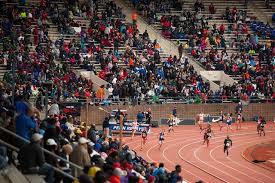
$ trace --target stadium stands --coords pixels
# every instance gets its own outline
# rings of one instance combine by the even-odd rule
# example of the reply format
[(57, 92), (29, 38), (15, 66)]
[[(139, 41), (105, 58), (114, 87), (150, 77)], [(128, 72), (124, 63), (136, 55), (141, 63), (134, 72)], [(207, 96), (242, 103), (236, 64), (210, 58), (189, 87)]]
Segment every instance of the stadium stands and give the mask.
[[(177, 43), (182, 43), (182, 47), (199, 63), (207, 70), (223, 70), (238, 82), (229, 88), (233, 92), (237, 88), (242, 88), (244, 94), (252, 98), (258, 98), (257, 95), (266, 96), (272, 96), (272, 94), (259, 88), (261, 81), (263, 86), (267, 86), (275, 76), (272, 73), (273, 67), (271, 63), (274, 59), (274, 30), (270, 25), (257, 21), (252, 11), (242, 3), (235, 1), (231, 1), (231, 7), (228, 7), (228, 2), (216, 1), (203, 1), (205, 4), (200, 4), (199, 2), (185, 1), (183, 7), (186, 11), (176, 10), (176, 6), (172, 3), (170, 8), (165, 5), (166, 9), (160, 9), (161, 5), (156, 6), (153, 1), (149, 4), (145, 4), (144, 1), (139, 1), (136, 6), (140, 13), (144, 15), (149, 23), (154, 23), (154, 26), (162, 32), (163, 36), (168, 38)], [(215, 4), (215, 13), (209, 13), (209, 6)], [(259, 77), (259, 73), (266, 73), (271, 80), (264, 77)], [(235, 92), (231, 93), (228, 91), (224, 93), (226, 97), (233, 96)], [(257, 84), (251, 87), (251, 83)]]
[[(125, 36), (135, 36), (131, 33), (137, 30), (135, 27), (127, 24), (121, 23), (120, 18), (110, 20), (114, 10), (117, 15), (122, 15), (112, 2), (107, 7), (102, 4), (95, 4), (95, 6), (102, 9), (97, 13), (100, 17), (95, 17), (88, 29), (83, 28), (87, 22), (84, 17), (85, 11), (81, 11), (82, 16), (79, 17), (79, 22), (74, 22), (76, 14), (80, 15), (80, 11), (72, 11), (80, 7), (58, 1), (55, 5), (46, 1), (36, 2), (31, 1), (35, 6), (24, 4), (19, 5), (16, 3), (7, 4), (7, 12), (10, 12), (4, 20), (2, 25), (4, 33), (2, 44), (3, 48), (2, 61), (8, 70), (3, 77), (3, 83), (1, 83), (1, 103), (1, 114), (6, 113), (10, 114), (1, 116), (3, 122), (2, 127), (12, 130), (12, 125), (16, 122), (16, 130), (17, 134), (32, 141), (30, 146), (24, 146), (26, 150), (19, 152), (19, 156), (24, 158), (28, 153), (27, 150), (37, 142), (30, 134), (36, 131), (44, 134), (45, 148), (57, 154), (64, 153), (61, 148), (70, 142), (75, 142), (80, 144), (73, 149), (81, 148), (81, 144), (86, 143), (81, 136), (85, 136), (83, 125), (76, 122), (73, 123), (80, 128), (68, 126), (68, 122), (72, 119), (64, 116), (60, 113), (58, 108), (50, 107), (49, 113), (50, 117), (40, 121), (39, 114), (37, 110), (34, 117), (28, 101), (35, 93), (39, 96), (42, 102), (46, 91), (49, 91), (49, 97), (53, 99), (53, 105), (55, 100), (59, 101), (63, 98), (68, 98), (72, 95), (76, 98), (84, 95), (76, 93), (85, 91), (84, 98), (92, 96), (86, 91), (92, 89), (92, 82), (76, 74), (74, 66), (81, 67), (88, 70), (87, 66), (92, 66), (92, 64), (81, 64), (80, 53), (89, 54), (88, 49), (93, 53), (100, 55), (96, 61), (102, 65), (93, 70), (103, 78), (109, 81), (108, 77), (99, 73), (105, 70), (104, 62), (111, 62), (106, 59), (117, 59), (114, 54), (110, 53), (114, 58), (104, 55), (102, 50), (106, 47), (114, 47), (114, 51), (118, 51), (119, 47), (112, 44), (117, 41), (121, 41), (121, 33)], [(92, 161), (94, 165), (88, 169), (88, 174), (92, 176), (95, 180), (100, 176), (114, 182), (120, 182), (119, 177), (121, 173), (127, 171), (130, 179), (140, 179), (145, 177), (150, 180), (154, 179), (150, 174), (155, 165), (148, 163), (126, 147), (121, 152), (123, 156), (117, 153), (119, 142), (115, 139), (111, 139), (103, 135), (99, 135), (97, 139), (92, 139), (97, 132), (92, 126), (88, 132), (87, 137), (96, 141), (89, 143), (89, 153), (99, 154), (93, 157)], [(122, 54), (125, 59), (120, 66), (111, 67), (119, 80), (124, 80), (123, 75), (119, 75), (119, 71), (135, 70), (125, 63), (130, 61), (134, 55), (130, 42), (126, 44), (130, 44)], [(147, 60), (154, 52), (154, 46), (158, 44), (150, 41), (147, 35), (137, 35), (140, 37), (136, 44), (141, 47), (140, 50), (147, 48), (148, 53), (142, 54)], [(46, 153), (45, 160), (41, 159), (42, 163), (46, 162), (53, 166), (61, 166), (55, 157), (52, 157)], [(15, 86), (15, 94), (16, 108), (14, 109), (9, 98), (13, 86)], [(69, 181), (55, 172), (54, 178), (57, 180)], [(28, 121), (29, 128), (24, 129), (17, 125)], [(63, 25), (58, 25), (57, 16), (65, 22), (68, 22)], [(46, 181), (49, 182), (52, 175), (49, 175), (49, 169), (47, 168)], [(10, 143), (22, 147), (22, 143), (17, 144), (6, 139)], [(15, 109), (19, 114), (14, 122)], [(91, 172), (97, 166), (96, 171), (101, 172), (97, 174)], [(87, 163), (82, 165), (92, 165), (89, 159)], [(118, 154), (121, 164), (115, 163), (118, 159)], [(58, 144), (59, 149), (51, 149)], [(24, 161), (24, 167), (27, 167), (28, 162)], [(89, 45), (92, 41), (96, 42), (93, 46)], [(0, 135), (7, 135), (2, 130)], [(86, 16), (90, 17), (88, 8)], [(30, 170), (20, 169), (24, 172), (28, 172)], [(116, 61), (111, 60), (113, 64), (117, 65)], [(115, 39), (109, 43), (110, 37)], [(109, 21), (110, 24), (106, 26), (104, 24)], [(79, 33), (78, 25), (82, 27)], [(36, 105), (41, 110), (43, 106)], [(82, 182), (83, 175), (78, 180)], [(104, 19), (104, 13), (108, 14)], [(108, 32), (106, 28), (114, 32)], [(98, 10), (94, 7), (93, 12)], [(95, 52), (91, 49), (95, 47)], [(71, 134), (75, 134), (72, 139)], [(104, 160), (99, 155), (100, 152)], [(163, 171), (163, 176), (167, 173)], [(31, 176), (26, 176), (29, 180)], [(44, 90), (47, 86), (51, 87)], [(168, 178), (165, 175), (163, 179)], [(56, 126), (58, 121), (59, 127)], [(132, 41), (128, 39), (124, 41)], [(24, 96), (23, 100), (20, 96)]]
[[(275, 101), (274, 78), (275, 61), (274, 28), (270, 25), (262, 22), (253, 16), (253, 12), (242, 4), (236, 1), (229, 7), (221, 1), (217, 0), (212, 5), (209, 0), (203, 4), (186, 1), (181, 9), (181, 2), (168, 0), (157, 4), (146, 5), (140, 1), (134, 0), (133, 4), (144, 15), (148, 22), (161, 31), (163, 36), (177, 43), (182, 43), (180, 53), (183, 49), (207, 70), (223, 70), (239, 82), (231, 86), (223, 86), (217, 91), (212, 91), (209, 82), (203, 80), (190, 63), (187, 57), (167, 54), (163, 51), (158, 40), (151, 40), (147, 32), (139, 32), (138, 27), (126, 21), (121, 9), (114, 2), (104, 1), (97, 1), (77, 3), (73, 0), (52, 2), (33, 0), (29, 2), (7, 3), (4, 7), (6, 14), (1, 15), (2, 21), (0, 35), (1, 42), (0, 67), (0, 76), (4, 78), (1, 84), (1, 107), (0, 126), (14, 132), (22, 138), (31, 139), (31, 144), (24, 150), (37, 145), (31, 134), (38, 132), (44, 135), (44, 148), (57, 156), (52, 156), (47, 153), (37, 165), (41, 167), (46, 163), (54, 167), (61, 167), (64, 172), (70, 175), (79, 176), (75, 172), (83, 172), (64, 160), (71, 156), (71, 161), (84, 169), (85, 174), (79, 177), (79, 182), (85, 179), (91, 182), (102, 182), (98, 180), (108, 180), (112, 183), (121, 182), (142, 182), (142, 178), (154, 183), (155, 179), (161, 182), (176, 182), (181, 180), (179, 166), (172, 172), (167, 172), (162, 165), (158, 167), (155, 163), (147, 162), (135, 152), (126, 146), (119, 151), (120, 143), (118, 139), (113, 139), (107, 134), (100, 134), (93, 124), (87, 131), (87, 124), (81, 122), (60, 112), (58, 102), (70, 101), (91, 100), (98, 102), (110, 100), (115, 103), (128, 97), (132, 104), (137, 104), (141, 101), (157, 102), (162, 98), (179, 99), (177, 98), (192, 99), (194, 103), (209, 102), (219, 102), (226, 100), (234, 101), (254, 99), (258, 102)], [(93, 91), (93, 81), (80, 75), (78, 71), (90, 71), (110, 84)], [(38, 110), (43, 111), (46, 104), (43, 98), (48, 97), (52, 99), (49, 114), (44, 120), (38, 111), (33, 111), (30, 102), (34, 95), (36, 98), (35, 105)], [(0, 137), (6, 136), (5, 141), (22, 149), (22, 143), (17, 142), (4, 131), (0, 131)], [(72, 178), (55, 171), (54, 177), (56, 181), (73, 182)], [(22, 122), (29, 122), (26, 128), (18, 128)], [(6, 155), (0, 154), (3, 165), (7, 166), (5, 162)], [(14, 160), (8, 151), (9, 162)], [(21, 157), (29, 153), (20, 151)], [(25, 173), (22, 165), (17, 168)], [(26, 175), (28, 180), (36, 179)], [(50, 167), (45, 174), (50, 177), (49, 172)], [(188, 10), (182, 14), (183, 8)], [(14, 119), (15, 113), (19, 115)], [(14, 104), (12, 98), (16, 99)]]

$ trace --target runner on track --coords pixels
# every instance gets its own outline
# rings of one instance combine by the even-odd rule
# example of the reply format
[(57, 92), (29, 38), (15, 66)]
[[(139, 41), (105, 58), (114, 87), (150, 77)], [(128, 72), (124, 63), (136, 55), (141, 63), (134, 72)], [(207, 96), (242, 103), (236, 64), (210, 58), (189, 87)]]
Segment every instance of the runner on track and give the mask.
[(215, 122), (213, 123), (218, 122), (219, 128), (220, 126), (220, 132), (224, 126), (223, 127), (223, 122), (225, 118), (225, 116), (222, 110), (220, 113), (220, 117), (216, 120), (213, 119), (212, 122)]
[(264, 137), (265, 135), (265, 129), (264, 129), (266, 122), (262, 116), (262, 119), (259, 125), (259, 135), (262, 136), (262, 132)]
[(198, 113), (197, 119), (197, 123), (202, 133), (203, 129), (204, 131), (203, 127), (204, 115), (202, 111), (199, 115)]
[(170, 119), (169, 117), (167, 124), (168, 122), (168, 130), (169, 134), (171, 130), (172, 131), (174, 132), (173, 126), (174, 126), (173, 114), (172, 116), (171, 114)]
[(141, 140), (141, 151), (146, 144), (147, 138), (148, 132), (147, 134), (146, 128), (144, 128), (141, 134), (142, 139)]
[(233, 131), (232, 127), (231, 127), (233, 119), (232, 118), (232, 113), (228, 113), (226, 121), (227, 125), (227, 134), (230, 128), (231, 131)]
[(236, 130), (240, 130), (241, 129), (242, 117), (242, 113), (240, 112), (239, 111), (237, 115), (236, 126)]
[(163, 128), (159, 135), (159, 149), (161, 149), (164, 139), (165, 133), (164, 135), (165, 130)]
[(262, 120), (262, 116), (259, 116), (257, 123), (257, 131), (259, 135), (260, 133), (260, 125)]
[(134, 136), (139, 124), (138, 124), (137, 120), (134, 120), (132, 124), (132, 133), (131, 140), (132, 140)]
[(228, 157), (229, 153), (229, 148), (232, 147), (233, 143), (232, 145), (232, 141), (229, 137), (228, 135), (227, 137), (224, 141), (224, 153), (226, 153)]
[(206, 141), (207, 144), (207, 148), (209, 145), (210, 139), (212, 136), (213, 134), (214, 136), (213, 130), (211, 128), (211, 124), (208, 124), (207, 128), (203, 129), (205, 130), (204, 135), (203, 139), (204, 138), (203, 146), (204, 145)]

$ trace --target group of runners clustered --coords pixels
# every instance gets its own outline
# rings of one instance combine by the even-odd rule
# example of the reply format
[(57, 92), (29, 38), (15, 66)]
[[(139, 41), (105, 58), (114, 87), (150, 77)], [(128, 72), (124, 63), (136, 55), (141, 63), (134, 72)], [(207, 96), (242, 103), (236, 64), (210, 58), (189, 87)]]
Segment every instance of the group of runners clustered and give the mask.
[[(227, 114), (222, 111), (220, 111), (219, 116), (217, 119), (213, 119), (210, 123), (210, 118), (209, 114), (205, 114), (202, 112), (196, 116), (196, 122), (199, 128), (201, 134), (203, 131), (203, 146), (206, 142), (206, 146), (208, 147), (210, 142), (211, 137), (215, 135), (214, 134), (212, 127), (211, 122), (214, 123), (218, 123), (220, 131), (225, 127), (227, 128), (227, 136), (224, 141), (224, 152), (228, 157), (230, 146), (231, 148), (233, 144), (232, 140), (229, 135), (229, 131), (233, 131), (232, 125), (233, 119), (233, 114), (231, 113), (227, 113)], [(260, 137), (261, 135), (265, 136), (265, 129), (264, 129), (266, 122), (263, 117), (260, 116), (258, 119), (257, 126), (257, 131)], [(168, 133), (174, 132), (174, 126), (178, 124), (175, 121), (176, 115), (177, 114), (173, 112), (170, 116), (167, 122), (168, 128)], [(242, 108), (239, 108), (236, 112), (236, 130), (241, 130), (242, 126), (243, 119), (242, 112)], [(145, 127), (141, 133), (141, 150), (143, 149), (146, 144), (148, 133), (148, 129), (147, 131)], [(158, 136), (159, 145), (159, 149), (161, 149), (165, 139), (165, 129), (162, 128)], [(132, 135), (132, 139), (137, 129), (138, 125), (138, 123), (137, 122), (133, 122)], [(204, 119), (206, 118), (208, 123), (205, 125)]]

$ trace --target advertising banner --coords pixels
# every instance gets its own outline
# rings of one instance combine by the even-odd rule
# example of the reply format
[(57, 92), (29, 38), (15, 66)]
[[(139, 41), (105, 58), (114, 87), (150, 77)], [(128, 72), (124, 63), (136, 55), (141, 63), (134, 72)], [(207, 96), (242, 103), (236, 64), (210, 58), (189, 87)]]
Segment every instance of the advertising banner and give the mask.
[[(126, 123), (124, 123), (123, 127), (122, 131), (123, 129), (123, 133), (131, 133), (132, 131), (132, 124), (128, 122)], [(114, 133), (116, 133), (120, 131), (120, 125), (115, 123), (110, 123), (110, 127), (109, 125), (111, 131)], [(144, 129), (145, 127), (148, 132), (149, 126), (148, 124), (141, 124), (137, 127), (136, 134), (141, 134), (141, 133)]]

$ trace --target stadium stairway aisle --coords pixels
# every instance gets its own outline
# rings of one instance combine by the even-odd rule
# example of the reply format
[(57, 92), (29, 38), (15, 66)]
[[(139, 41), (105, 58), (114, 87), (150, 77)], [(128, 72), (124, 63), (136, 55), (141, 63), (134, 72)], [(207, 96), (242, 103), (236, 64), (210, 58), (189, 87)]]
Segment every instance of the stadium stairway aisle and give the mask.
[(8, 67), (4, 64), (0, 64), (0, 80), (4, 80), (3, 79), (5, 72), (10, 71), (6, 68)]
[[(270, 1), (270, 8), (267, 8), (265, 5), (265, 1), (263, 0), (252, 0), (252, 2), (247, 6), (253, 10), (259, 19), (265, 22), (269, 22), (271, 25), (272, 21), (272, 14), (275, 13), (275, 1)], [(272, 25), (275, 26), (274, 22)]]
[[(137, 24), (140, 30), (140, 32), (145, 32), (143, 31), (147, 30), (152, 40), (157, 39), (164, 51), (172, 55), (178, 55), (178, 48), (176, 44), (172, 41), (167, 39), (162, 36), (160, 31), (157, 31), (155, 27), (152, 25), (148, 25), (147, 23), (142, 17), (138, 16), (137, 19)], [(132, 22), (132, 12), (136, 10), (129, 6), (129, 2), (127, 1), (120, 0), (116, 0), (116, 2), (119, 6), (123, 8), (123, 12), (126, 16), (126, 21), (131, 22)], [(185, 56), (189, 58), (190, 65), (191, 64), (199, 74), (200, 72), (201, 71), (205, 71), (205, 69), (198, 64), (194, 59), (187, 54), (183, 54), (183, 56)], [(222, 83), (229, 84), (231, 84), (234, 80), (227, 75), (225, 75), (225, 77)], [(213, 82), (214, 81), (209, 81), (212, 90), (215, 90), (219, 89), (219, 85)]]
[[(200, 13), (201, 16), (210, 17), (212, 18), (208, 20), (208, 25), (212, 25), (216, 24), (217, 28), (218, 27), (222, 24), (227, 28), (230, 24), (233, 25), (233, 23), (229, 23), (227, 20), (222, 18), (222, 16), (225, 12), (225, 11), (228, 6), (231, 10), (234, 6), (235, 7), (239, 10), (244, 10), (247, 12), (247, 16), (252, 17), (255, 15), (254, 10), (249, 8), (249, 6), (245, 6), (244, 1), (234, 0), (229, 0), (225, 1), (221, 0), (204, 0), (203, 2), (204, 6), (204, 10)], [(236, 54), (240, 51), (236, 48), (231, 48), (230, 44), (230, 40), (231, 40), (238, 37), (234, 34), (225, 32), (223, 35), (226, 41), (227, 46), (226, 51), (226, 52), (231, 55), (232, 53)], [(183, 9), (193, 10), (194, 2), (193, 0), (186, 0), (183, 5)], [(211, 2), (214, 5), (215, 9), (215, 14), (210, 14), (209, 9), (210, 4), (211, 6)], [(241, 75), (229, 75), (231, 78), (237, 81), (241, 79)], [(207, 54), (211, 50), (212, 49), (208, 48), (205, 50)], [(253, 31), (248, 28), (248, 33), (253, 34)], [(219, 53), (220, 52), (224, 50), (223, 48), (218, 48)], [(260, 42), (264, 41), (265, 40), (260, 40)]]

